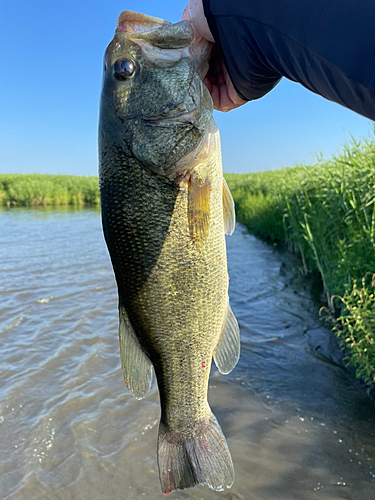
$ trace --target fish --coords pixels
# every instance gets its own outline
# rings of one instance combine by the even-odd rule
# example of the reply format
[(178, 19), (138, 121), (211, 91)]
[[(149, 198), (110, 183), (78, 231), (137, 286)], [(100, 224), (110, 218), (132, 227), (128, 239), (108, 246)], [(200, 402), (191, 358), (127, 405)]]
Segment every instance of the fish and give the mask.
[(120, 356), (124, 380), (131, 394), (138, 399), (144, 398), (150, 390), (154, 372), (158, 384), (161, 412), (158, 437), (157, 456), (162, 493), (166, 495), (175, 490), (205, 485), (218, 492), (231, 487), (234, 481), (234, 468), (227, 442), (207, 400), (208, 384), (212, 359), (221, 373), (227, 374), (235, 367), (240, 355), (239, 326), (229, 304), (225, 234), (232, 234), (235, 226), (234, 203), (222, 172), (219, 132), (214, 121), (212, 99), (202, 80), (207, 71), (210, 43), (196, 38), (188, 20), (175, 23), (129, 11), (120, 13), (114, 37), (105, 50), (99, 121), (99, 182), (103, 231), (115, 275), (118, 291)]

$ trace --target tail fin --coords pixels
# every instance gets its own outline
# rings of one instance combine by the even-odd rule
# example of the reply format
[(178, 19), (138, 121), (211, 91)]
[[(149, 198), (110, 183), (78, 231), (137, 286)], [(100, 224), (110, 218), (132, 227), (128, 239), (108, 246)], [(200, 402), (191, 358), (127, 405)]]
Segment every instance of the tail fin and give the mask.
[(224, 436), (215, 416), (211, 413), (210, 419), (202, 422), (187, 434), (172, 432), (161, 422), (159, 430), (158, 445), (158, 460), (160, 480), (163, 494), (167, 495), (173, 490), (189, 488), (199, 484), (206, 484), (215, 491), (223, 491), (226, 487), (230, 488), (234, 481), (234, 469), (230, 453)]

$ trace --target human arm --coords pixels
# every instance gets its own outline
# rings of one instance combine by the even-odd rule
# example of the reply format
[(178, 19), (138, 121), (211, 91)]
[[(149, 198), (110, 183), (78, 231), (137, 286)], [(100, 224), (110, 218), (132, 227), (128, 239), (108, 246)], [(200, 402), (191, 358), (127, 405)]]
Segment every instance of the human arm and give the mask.
[[(217, 0), (193, 0), (201, 5), (200, 16), (202, 11), (221, 61), (226, 63), (220, 74), (229, 73), (231, 84), (238, 97), (249, 101), (261, 98), (274, 88), (283, 77), (300, 84), (311, 91), (375, 121), (375, 46), (373, 34), (375, 30), (375, 2), (371, 0), (308, 0)], [(216, 76), (212, 64), (208, 76)], [(216, 107), (220, 110), (220, 100)], [(229, 88), (224, 78), (225, 87)]]
[[(209, 69), (203, 81), (210, 93), (216, 110), (226, 112), (236, 108), (248, 102), (242, 99), (236, 91), (231, 80), (222, 57), (220, 53), (214, 45), (209, 62)], [(196, 38), (203, 38), (211, 42), (216, 43), (212, 35), (206, 18), (204, 14), (202, 0), (190, 0), (182, 13), (182, 20), (188, 20), (192, 25)]]

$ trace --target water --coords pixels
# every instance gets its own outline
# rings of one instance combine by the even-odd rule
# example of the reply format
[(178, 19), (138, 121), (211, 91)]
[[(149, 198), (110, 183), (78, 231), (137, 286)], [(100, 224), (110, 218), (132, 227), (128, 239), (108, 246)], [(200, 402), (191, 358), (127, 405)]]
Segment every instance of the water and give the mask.
[[(130, 396), (122, 380), (117, 333), (117, 298), (113, 274), (103, 239), (98, 210), (61, 210), (9, 209), (0, 212), (0, 498), (6, 500), (128, 500), (161, 498), (156, 459), (156, 443), (159, 414), (158, 395), (155, 386), (145, 400), (137, 401)], [(375, 445), (374, 406), (355, 382), (336, 362), (339, 358), (334, 343), (317, 319), (308, 292), (292, 282), (284, 270), (285, 257), (245, 232), (240, 226), (227, 241), (231, 289), (231, 305), (241, 326), (242, 350), (240, 362), (231, 374), (224, 376), (213, 370), (210, 382), (209, 400), (228, 440), (236, 472), (236, 480), (232, 490), (217, 494), (205, 487), (171, 493), (174, 499), (279, 500), (373, 500), (375, 491)]]

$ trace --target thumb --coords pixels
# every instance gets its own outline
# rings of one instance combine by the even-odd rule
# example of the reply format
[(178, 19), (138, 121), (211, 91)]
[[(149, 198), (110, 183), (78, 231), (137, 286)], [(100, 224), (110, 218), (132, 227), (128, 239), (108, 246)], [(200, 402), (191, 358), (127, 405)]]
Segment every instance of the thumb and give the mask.
[(213, 43), (214, 43), (214, 39), (212, 35), (206, 18), (204, 12), (202, 0), (189, 0), (182, 14), (182, 20), (188, 20), (192, 25), (196, 37), (201, 37)]

